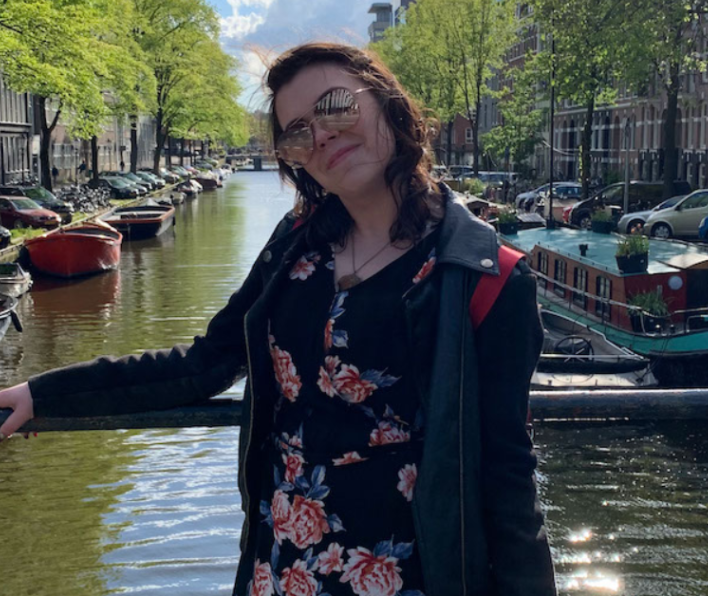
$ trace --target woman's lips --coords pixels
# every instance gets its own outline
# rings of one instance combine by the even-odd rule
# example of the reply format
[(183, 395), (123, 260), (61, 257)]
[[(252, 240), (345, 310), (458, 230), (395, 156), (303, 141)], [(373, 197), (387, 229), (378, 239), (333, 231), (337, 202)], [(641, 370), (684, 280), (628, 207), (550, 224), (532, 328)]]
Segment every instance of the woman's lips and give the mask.
[(339, 150), (331, 156), (327, 163), (327, 169), (331, 169), (344, 159), (348, 155), (357, 148), (357, 145), (353, 145)]

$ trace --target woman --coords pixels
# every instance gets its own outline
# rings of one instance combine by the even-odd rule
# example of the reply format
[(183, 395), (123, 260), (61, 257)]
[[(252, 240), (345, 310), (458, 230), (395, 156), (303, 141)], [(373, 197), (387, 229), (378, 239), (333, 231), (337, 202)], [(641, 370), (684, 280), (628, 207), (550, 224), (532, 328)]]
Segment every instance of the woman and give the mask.
[(296, 185), (299, 200), (297, 212), (283, 219), (241, 288), (192, 345), (117, 359), (104, 358), (39, 375), (25, 384), (0, 392), (0, 406), (16, 410), (0, 431), (8, 435), (33, 416), (85, 416), (174, 407), (206, 399), (228, 388), (238, 376), (248, 375), (241, 434), (239, 483), (246, 517), (241, 540), (241, 556), (234, 595), (454, 596), (475, 594), (538, 595), (555, 594), (551, 561), (534, 483), (535, 457), (525, 427), (529, 383), (542, 339), (536, 308), (534, 279), (523, 262), (517, 263), (488, 314), (473, 327), (469, 306), (481, 276), (500, 273), (495, 232), (473, 217), (431, 178), (427, 122), (381, 61), (358, 48), (317, 42), (292, 49), (276, 60), (268, 75), (274, 141), (282, 176)]

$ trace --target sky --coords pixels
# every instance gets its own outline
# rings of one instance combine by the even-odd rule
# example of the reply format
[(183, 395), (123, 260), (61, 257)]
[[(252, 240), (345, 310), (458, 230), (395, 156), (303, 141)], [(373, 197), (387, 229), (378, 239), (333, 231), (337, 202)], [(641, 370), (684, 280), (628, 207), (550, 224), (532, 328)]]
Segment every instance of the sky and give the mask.
[(240, 61), (240, 79), (244, 89), (241, 95), (241, 103), (251, 111), (262, 108), (266, 98), (260, 90), (261, 82), (267, 59), (296, 44), (311, 40), (342, 41), (363, 47), (368, 41), (368, 27), (375, 15), (367, 14), (373, 0), (210, 0), (221, 16), (221, 42), (224, 49)]

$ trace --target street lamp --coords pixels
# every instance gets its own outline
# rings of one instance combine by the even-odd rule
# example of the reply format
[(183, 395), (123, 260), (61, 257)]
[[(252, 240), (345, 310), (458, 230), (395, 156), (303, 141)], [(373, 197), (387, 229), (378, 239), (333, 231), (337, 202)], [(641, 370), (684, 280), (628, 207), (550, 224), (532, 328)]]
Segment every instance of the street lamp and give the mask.
[(627, 118), (624, 129), (625, 147), (625, 169), (624, 192), (623, 210), (624, 214), (629, 213), (629, 182), (630, 170), (629, 153), (631, 130), (630, 118)]

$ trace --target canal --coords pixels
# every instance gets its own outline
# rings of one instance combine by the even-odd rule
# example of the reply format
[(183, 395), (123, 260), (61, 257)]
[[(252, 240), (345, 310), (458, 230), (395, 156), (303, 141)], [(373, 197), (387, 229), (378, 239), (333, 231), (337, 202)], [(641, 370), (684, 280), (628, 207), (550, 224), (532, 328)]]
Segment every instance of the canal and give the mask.
[[(98, 596), (128, 593), (156, 596), (230, 595), (236, 566), (242, 516), (236, 482), (238, 428), (51, 433), (27, 441), (16, 437), (0, 446), (0, 593), (16, 596)], [(708, 593), (708, 430), (702, 424), (539, 424), (535, 437), (540, 459), (539, 482), (553, 547), (561, 595), (616, 594), (631, 596), (698, 596)], [(105, 354), (127, 354), (192, 340), (239, 285), (277, 221), (292, 203), (292, 192), (282, 188), (274, 172), (239, 172), (221, 188), (178, 207), (176, 228), (159, 239), (124, 244), (121, 270), (70, 283), (38, 279), (18, 309), (26, 330), (20, 335), (11, 330), (0, 344), (0, 387), (17, 383), (40, 371)], [(227, 392), (238, 397), (244, 388), (238, 384)]]

